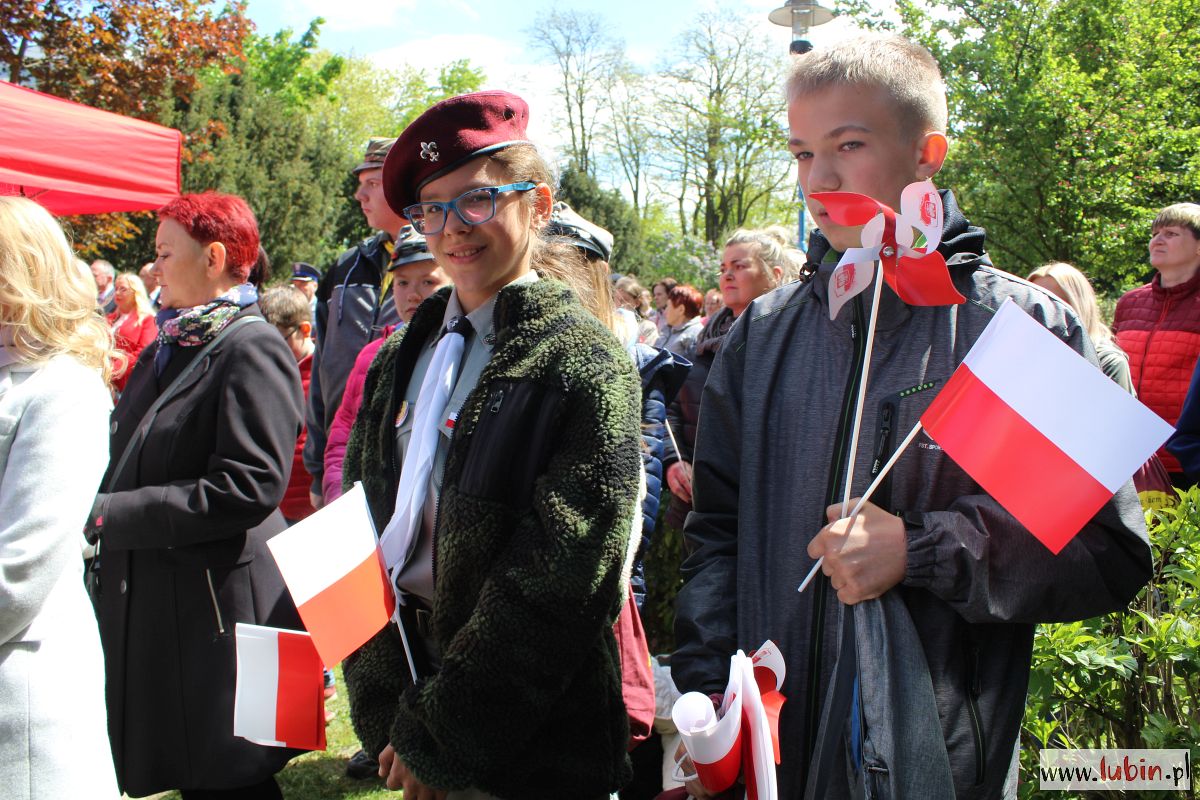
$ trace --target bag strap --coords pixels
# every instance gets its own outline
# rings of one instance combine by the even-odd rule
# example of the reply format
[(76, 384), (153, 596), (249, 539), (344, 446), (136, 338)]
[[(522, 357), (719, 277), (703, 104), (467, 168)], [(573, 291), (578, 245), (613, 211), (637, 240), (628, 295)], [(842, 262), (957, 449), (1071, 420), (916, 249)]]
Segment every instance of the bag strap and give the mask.
[(221, 341), (227, 335), (237, 328), (249, 324), (266, 321), (262, 316), (247, 316), (236, 319), (219, 331), (213, 339), (207, 343), (158, 397), (143, 416), (134, 435), (129, 440), (108, 481), (106, 491), (111, 492), (132, 454), (139, 450), (160, 409), (175, 393), (191, 373)]

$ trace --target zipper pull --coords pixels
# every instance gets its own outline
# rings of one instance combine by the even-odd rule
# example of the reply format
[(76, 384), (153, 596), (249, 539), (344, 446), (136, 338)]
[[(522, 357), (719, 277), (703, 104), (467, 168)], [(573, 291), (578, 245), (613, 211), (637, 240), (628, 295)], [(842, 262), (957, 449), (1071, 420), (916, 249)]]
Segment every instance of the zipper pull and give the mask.
[(490, 407), (490, 412), (493, 414), (497, 414), (501, 407), (504, 397), (504, 390), (499, 390), (495, 396), (495, 398)]
[(878, 474), (882, 466), (884, 459), (885, 451), (890, 440), (891, 430), (892, 404), (888, 403), (883, 408), (881, 415), (881, 427), (875, 456), (871, 470), (871, 475), (874, 476)]
[(969, 676), (969, 690), (974, 698), (978, 698), (981, 693), (980, 658), (980, 648), (974, 644), (970, 644), (968, 654), (970, 675)]

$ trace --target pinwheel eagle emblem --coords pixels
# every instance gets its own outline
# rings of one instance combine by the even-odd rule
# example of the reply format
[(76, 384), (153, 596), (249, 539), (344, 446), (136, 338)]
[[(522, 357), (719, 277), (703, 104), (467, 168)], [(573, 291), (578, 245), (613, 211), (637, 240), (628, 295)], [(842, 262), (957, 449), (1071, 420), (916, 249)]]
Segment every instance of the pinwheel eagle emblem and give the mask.
[(964, 303), (965, 299), (953, 286), (944, 258), (936, 249), (940, 241), (943, 224), (943, 209), (940, 196), (931, 181), (910, 183), (902, 192), (900, 214), (886, 205), (864, 195), (846, 192), (813, 193), (810, 197), (822, 205), (835, 223), (847, 226), (861, 225), (861, 247), (847, 249), (832, 274), (829, 285), (830, 318), (835, 318), (843, 305), (870, 285), (875, 260), (881, 263), (885, 281), (905, 303), (912, 305), (944, 305)]

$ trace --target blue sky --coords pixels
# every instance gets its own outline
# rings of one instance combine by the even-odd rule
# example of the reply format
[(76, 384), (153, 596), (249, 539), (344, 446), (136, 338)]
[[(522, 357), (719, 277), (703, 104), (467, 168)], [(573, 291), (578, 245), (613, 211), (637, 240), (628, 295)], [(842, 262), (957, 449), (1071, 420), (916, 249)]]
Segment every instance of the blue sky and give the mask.
[[(313, 17), (320, 16), (327, 20), (321, 42), (333, 51), (370, 55), (410, 44), (424, 53), (423, 43), (431, 40), (471, 42), (473, 37), (487, 37), (508, 46), (520, 47), (525, 32), (540, 14), (554, 8), (598, 13), (611, 23), (614, 35), (625, 41), (631, 57), (644, 66), (653, 66), (661, 50), (704, 9), (718, 7), (712, 0), (693, 1), (675, 0), (575, 0), (557, 5), (549, 2), (506, 3), (476, 3), (469, 0), (382, 0), (292, 0), (288, 2), (250, 0), (248, 13), (263, 34), (288, 27), (301, 32)], [(791, 34), (784, 28), (770, 24), (765, 17), (783, 1), (724, 0), (719, 7), (733, 10), (761, 29), (786, 49)], [(466, 48), (443, 50), (453, 58), (466, 56), (490, 61), (488, 55)]]
[[(730, 10), (778, 46), (781, 56), (787, 53), (791, 30), (769, 23), (766, 15), (784, 0), (663, 0), (574, 0), (556, 5), (546, 2), (479, 2), (459, 0), (250, 0), (247, 11), (260, 33), (268, 35), (287, 27), (300, 34), (314, 17), (325, 17), (320, 40), (322, 47), (338, 53), (364, 56), (385, 68), (418, 67), (435, 76), (438, 67), (456, 59), (467, 58), (487, 75), (484, 88), (499, 88), (517, 92), (529, 102), (531, 111), (530, 135), (535, 141), (557, 149), (559, 135), (552, 121), (559, 111), (553, 92), (558, 72), (527, 45), (527, 31), (540, 15), (552, 8), (596, 12), (611, 25), (614, 37), (625, 42), (627, 56), (643, 69), (652, 69), (669, 56), (675, 40), (706, 9)], [(853, 29), (849, 21), (840, 19), (814, 30), (811, 38), (818, 46), (823, 39), (840, 36)]]

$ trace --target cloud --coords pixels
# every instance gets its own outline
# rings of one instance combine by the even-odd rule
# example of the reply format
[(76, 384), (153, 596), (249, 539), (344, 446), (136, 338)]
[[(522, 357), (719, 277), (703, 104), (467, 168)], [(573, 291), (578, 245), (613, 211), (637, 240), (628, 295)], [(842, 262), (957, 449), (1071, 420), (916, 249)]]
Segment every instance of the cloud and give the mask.
[(326, 30), (333, 32), (354, 32), (366, 30), (375, 30), (400, 24), (418, 9), (417, 0), (390, 0), (384, 3), (377, 0), (339, 0), (335, 3), (328, 0), (299, 0), (288, 15), (290, 25), (302, 30), (315, 17), (323, 17), (326, 21)]
[(534, 62), (523, 44), (507, 39), (480, 34), (441, 34), (412, 40), (401, 45), (374, 52), (368, 56), (378, 66), (394, 70), (406, 66), (423, 70), (429, 75), (435, 75), (439, 68), (457, 59), (468, 59), (472, 66), (482, 69), (486, 77), (483, 88), (508, 90), (519, 95), (530, 105), (530, 136), (537, 143), (547, 149), (552, 156), (562, 148), (563, 139), (555, 124), (560, 102), (554, 93), (559, 71), (552, 65)]

